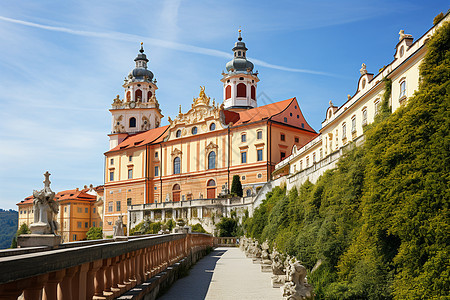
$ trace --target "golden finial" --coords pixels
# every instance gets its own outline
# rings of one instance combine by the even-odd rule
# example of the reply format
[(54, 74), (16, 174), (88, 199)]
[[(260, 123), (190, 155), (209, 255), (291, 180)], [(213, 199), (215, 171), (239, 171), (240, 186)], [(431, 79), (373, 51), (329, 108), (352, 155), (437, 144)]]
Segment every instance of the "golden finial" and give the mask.
[(143, 44), (143, 42), (141, 42), (141, 47)]

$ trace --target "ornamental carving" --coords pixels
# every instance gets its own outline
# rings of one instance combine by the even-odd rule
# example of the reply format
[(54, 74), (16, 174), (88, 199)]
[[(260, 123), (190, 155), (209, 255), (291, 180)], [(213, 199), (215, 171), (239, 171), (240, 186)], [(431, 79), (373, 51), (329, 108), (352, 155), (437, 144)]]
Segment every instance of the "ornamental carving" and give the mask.
[(218, 147), (218, 145), (217, 145), (212, 142), (210, 142), (206, 147), (207, 152), (209, 152), (211, 150), (217, 149)]
[(171, 156), (174, 157), (180, 156), (182, 155), (182, 151), (176, 148), (172, 151)]
[(142, 116), (142, 120), (141, 131), (148, 130), (150, 129), (150, 121), (146, 116)]
[(123, 119), (123, 115), (119, 115), (121, 116), (115, 117), (114, 122), (113, 133), (118, 133), (125, 132), (125, 128), (121, 123), (121, 122)]

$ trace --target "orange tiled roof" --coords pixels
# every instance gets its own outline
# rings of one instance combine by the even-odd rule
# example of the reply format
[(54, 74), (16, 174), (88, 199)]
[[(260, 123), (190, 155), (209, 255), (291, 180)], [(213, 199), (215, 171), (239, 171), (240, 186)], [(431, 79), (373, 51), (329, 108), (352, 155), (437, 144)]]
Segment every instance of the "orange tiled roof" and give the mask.
[[(67, 190), (59, 192), (55, 195), (55, 200), (58, 201), (70, 200), (85, 201), (96, 201), (97, 196), (93, 195), (87, 194), (88, 189), (79, 190), (77, 189), (73, 189), (71, 190)], [(33, 202), (33, 196), (29, 196), (17, 204), (18, 205), (32, 204)]]
[[(288, 105), (296, 98), (289, 99), (270, 104), (264, 106), (258, 107), (251, 109), (238, 112), (239, 114), (239, 119), (233, 125), (237, 125), (258, 121), (269, 118), (280, 113), (288, 107)], [(229, 119), (227, 123), (233, 120)]]
[(111, 152), (119, 150), (132, 148), (138, 146), (140, 146), (151, 143), (156, 143), (162, 141), (165, 136), (163, 135), (168, 128), (170, 126), (168, 125), (156, 128), (140, 133), (134, 134), (135, 135), (130, 135), (116, 147), (106, 152), (105, 154)]

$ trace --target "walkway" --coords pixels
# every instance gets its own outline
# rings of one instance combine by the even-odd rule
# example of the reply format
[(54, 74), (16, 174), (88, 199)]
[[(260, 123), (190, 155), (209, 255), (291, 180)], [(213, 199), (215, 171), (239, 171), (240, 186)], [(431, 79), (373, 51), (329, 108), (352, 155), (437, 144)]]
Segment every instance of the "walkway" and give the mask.
[(169, 290), (159, 299), (163, 300), (196, 299), (206, 299), (210, 300), (221, 299), (250, 299), (254, 300), (259, 299), (281, 299), (281, 292), (279, 288), (272, 288), (271, 283), (271, 279), (272, 273), (262, 273), (260, 270), (260, 264), (253, 264), (251, 258), (246, 258), (244, 253), (237, 248), (229, 248), (221, 247), (216, 249), (207, 256), (196, 263), (189, 272), (189, 275), (176, 281)]

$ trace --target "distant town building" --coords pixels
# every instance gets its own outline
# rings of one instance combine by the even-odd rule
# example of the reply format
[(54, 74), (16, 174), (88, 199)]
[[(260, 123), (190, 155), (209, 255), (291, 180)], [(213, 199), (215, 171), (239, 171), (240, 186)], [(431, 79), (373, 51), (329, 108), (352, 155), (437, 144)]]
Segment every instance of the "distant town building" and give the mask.
[[(57, 231), (62, 238), (62, 242), (69, 242), (82, 240), (86, 238), (86, 234), (90, 227), (102, 227), (103, 202), (102, 198), (103, 192), (103, 186), (95, 187), (86, 187), (82, 190), (76, 189), (58, 192), (55, 198), (59, 205), (59, 211), (56, 217), (59, 227)], [(19, 228), (24, 223), (29, 227), (34, 220), (33, 201), (33, 196), (29, 196), (19, 203), (17, 203), (19, 214), (19, 220), (18, 224)]]

